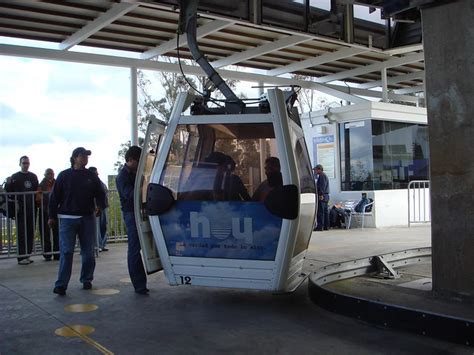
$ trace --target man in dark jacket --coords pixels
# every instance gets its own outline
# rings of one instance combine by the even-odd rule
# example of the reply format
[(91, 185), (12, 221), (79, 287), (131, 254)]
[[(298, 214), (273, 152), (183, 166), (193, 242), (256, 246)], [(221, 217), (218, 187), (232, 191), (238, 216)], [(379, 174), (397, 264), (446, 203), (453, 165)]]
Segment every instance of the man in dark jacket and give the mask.
[(65, 295), (71, 274), (74, 249), (77, 235), (80, 241), (82, 265), (80, 279), (84, 289), (91, 289), (95, 264), (95, 255), (94, 250), (96, 238), (96, 227), (95, 218), (105, 207), (105, 193), (97, 176), (86, 168), (91, 151), (81, 147), (75, 148), (70, 159), (71, 168), (63, 171), (58, 175), (51, 194), (49, 204), (49, 226), (53, 229), (59, 218), (60, 258), (58, 277), (53, 292), (60, 295)]
[(5, 186), (6, 192), (11, 192), (22, 193), (14, 195), (17, 205), (17, 212), (16, 216), (11, 216), (16, 218), (18, 249), (18, 264), (23, 265), (27, 265), (33, 262), (28, 256), (19, 256), (31, 254), (34, 242), (35, 220), (35, 196), (32, 192), (36, 191), (38, 187), (38, 177), (33, 173), (29, 172), (30, 162), (28, 156), (21, 156), (20, 163), (21, 170), (7, 179)]
[[(50, 261), (54, 256), (54, 260), (59, 260), (60, 257), (58, 253), (59, 249), (59, 234), (57, 224), (54, 229), (50, 229), (48, 225), (48, 214), (49, 196), (53, 188), (55, 181), (53, 168), (46, 168), (44, 175), (44, 179), (39, 183), (38, 192), (36, 197), (39, 208), (38, 212), (39, 230), (43, 247), (43, 255), (46, 261)], [(53, 237), (51, 242), (51, 236)]]
[(142, 149), (137, 146), (131, 146), (125, 154), (125, 164), (117, 176), (116, 180), (116, 184), (120, 199), (123, 217), (126, 225), (128, 242), (128, 248), (127, 259), (129, 274), (136, 293), (144, 295), (148, 294), (149, 290), (147, 287), (147, 279), (140, 251), (141, 248), (135, 219), (134, 200), (134, 189), (137, 169), (141, 154)]
[(316, 231), (329, 230), (329, 213), (328, 209), (329, 193), (329, 181), (327, 176), (324, 172), (323, 166), (319, 163), (313, 170), (315, 175), (317, 178), (318, 209), (317, 214), (317, 224)]
[[(101, 185), (104, 190), (106, 198), (105, 199), (105, 208), (100, 215), (99, 220), (99, 234), (100, 238), (99, 243), (99, 251), (103, 252), (110, 250), (106, 248), (107, 240), (107, 229), (108, 219), (107, 219), (109, 203), (108, 200), (108, 189), (106, 184), (99, 178)], [(98, 168), (94, 167), (87, 168), (96, 175), (99, 176)]]

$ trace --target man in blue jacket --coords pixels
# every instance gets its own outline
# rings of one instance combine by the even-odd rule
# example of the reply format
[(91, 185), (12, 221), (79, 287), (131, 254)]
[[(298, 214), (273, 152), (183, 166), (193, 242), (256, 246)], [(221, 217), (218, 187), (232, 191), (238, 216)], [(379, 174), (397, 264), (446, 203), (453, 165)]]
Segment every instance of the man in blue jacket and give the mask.
[(120, 199), (123, 217), (126, 225), (128, 240), (128, 248), (127, 259), (129, 274), (136, 293), (145, 295), (150, 291), (147, 287), (147, 279), (140, 251), (141, 250), (135, 218), (134, 203), (134, 188), (137, 170), (142, 150), (139, 146), (131, 146), (125, 154), (125, 164), (118, 174), (116, 180), (116, 184)]
[(327, 176), (324, 172), (323, 166), (319, 163), (313, 170), (315, 175), (317, 178), (317, 189), (318, 199), (317, 222), (317, 226), (315, 230), (318, 231), (329, 230), (329, 213), (328, 209), (329, 193), (329, 181)]
[[(49, 205), (49, 216), (48, 225), (52, 228), (59, 222), (60, 254), (60, 262), (58, 276), (53, 292), (59, 295), (65, 295), (71, 275), (74, 249), (77, 235), (80, 241), (82, 265), (80, 279), (84, 289), (92, 289), (93, 274), (95, 269), (95, 255), (94, 250), (96, 238), (96, 229), (95, 216), (99, 214), (101, 210), (105, 209), (105, 193), (97, 176), (86, 168), (91, 151), (79, 146), (72, 153), (70, 160), (72, 167), (61, 172), (58, 176), (50, 196)], [(96, 211), (96, 202), (98, 207)]]

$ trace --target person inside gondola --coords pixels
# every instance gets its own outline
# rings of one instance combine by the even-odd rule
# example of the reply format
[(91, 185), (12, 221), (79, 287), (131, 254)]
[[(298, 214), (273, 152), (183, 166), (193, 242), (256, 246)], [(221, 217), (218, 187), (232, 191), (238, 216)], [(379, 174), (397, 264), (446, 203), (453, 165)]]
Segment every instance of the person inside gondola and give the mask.
[(191, 173), (179, 195), (180, 200), (224, 201), (251, 201), (251, 198), (245, 186), (239, 176), (234, 173), (236, 163), (231, 157), (223, 153), (215, 151), (211, 153), (201, 162), (195, 165)]
[(277, 187), (283, 186), (281, 171), (281, 167), (279, 159), (275, 157), (268, 157), (265, 161), (264, 169), (267, 179), (262, 182), (255, 191), (252, 197), (252, 200), (262, 202), (265, 200), (270, 191)]
[(232, 157), (220, 152), (213, 152), (206, 158), (206, 162), (216, 164), (217, 169), (214, 181), (213, 192), (213, 199), (220, 201), (250, 201), (251, 198), (247, 190), (240, 177), (234, 173), (236, 164)]

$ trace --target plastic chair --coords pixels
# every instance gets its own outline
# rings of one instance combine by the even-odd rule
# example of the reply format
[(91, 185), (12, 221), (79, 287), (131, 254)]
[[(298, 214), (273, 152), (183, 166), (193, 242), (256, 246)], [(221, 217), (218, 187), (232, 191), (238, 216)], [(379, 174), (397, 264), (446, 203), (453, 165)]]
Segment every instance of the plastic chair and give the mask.
[(361, 219), (361, 228), (364, 228), (365, 217), (368, 216), (372, 216), (373, 214), (375, 201), (373, 201), (364, 206), (364, 212), (357, 212), (352, 210), (348, 216), (349, 220), (345, 227), (350, 230), (353, 217), (360, 217)]

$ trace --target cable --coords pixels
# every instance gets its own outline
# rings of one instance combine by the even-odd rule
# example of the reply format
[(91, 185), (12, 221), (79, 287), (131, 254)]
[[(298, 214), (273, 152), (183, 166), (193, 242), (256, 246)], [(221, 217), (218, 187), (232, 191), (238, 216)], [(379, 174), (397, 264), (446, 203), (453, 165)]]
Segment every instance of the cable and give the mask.
[[(185, 80), (186, 82), (190, 87), (192, 89), (197, 93), (202, 96), (205, 97), (206, 95), (195, 88), (190, 82), (187, 78), (182, 68), (181, 60), (180, 56), (179, 47), (179, 32), (177, 32), (177, 54), (178, 62), (181, 74)], [(219, 100), (214, 99), (211, 97), (209, 97), (209, 100), (215, 104), (220, 107), (224, 107), (221, 105), (217, 102)]]

